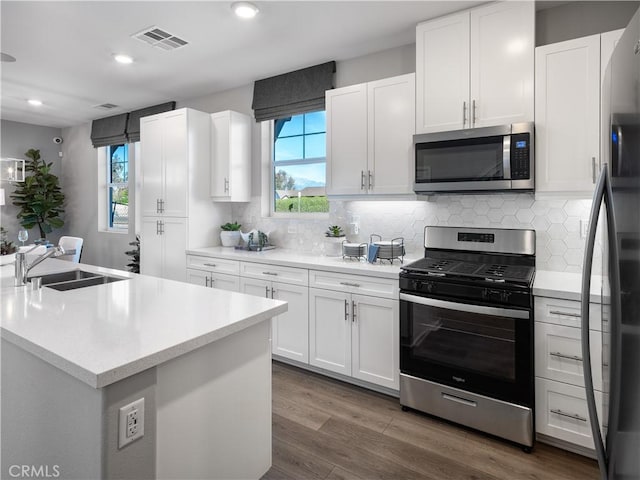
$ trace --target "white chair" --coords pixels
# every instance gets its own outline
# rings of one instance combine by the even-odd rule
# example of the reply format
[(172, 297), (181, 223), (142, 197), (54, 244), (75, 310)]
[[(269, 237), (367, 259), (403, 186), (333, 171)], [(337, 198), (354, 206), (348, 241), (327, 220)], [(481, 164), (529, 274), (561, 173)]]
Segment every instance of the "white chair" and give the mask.
[(60, 260), (64, 260), (79, 263), (83, 244), (83, 238), (78, 237), (64, 236), (60, 237), (58, 245), (64, 249), (65, 251), (70, 250), (75, 250), (75, 254), (71, 255), (63, 255), (57, 258)]

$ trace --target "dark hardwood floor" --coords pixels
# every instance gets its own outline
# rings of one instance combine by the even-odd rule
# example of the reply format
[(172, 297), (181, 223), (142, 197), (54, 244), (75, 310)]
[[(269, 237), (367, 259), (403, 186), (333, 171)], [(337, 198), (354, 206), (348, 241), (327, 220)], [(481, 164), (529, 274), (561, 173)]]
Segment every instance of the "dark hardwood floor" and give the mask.
[(330, 480), (375, 479), (490, 479), (585, 480), (598, 478), (597, 464), (593, 460), (537, 442), (532, 454), (525, 454), (518, 446), (418, 413), (402, 411), (397, 399), (356, 387), (280, 363), (273, 362), (273, 466), (262, 479), (326, 479)]

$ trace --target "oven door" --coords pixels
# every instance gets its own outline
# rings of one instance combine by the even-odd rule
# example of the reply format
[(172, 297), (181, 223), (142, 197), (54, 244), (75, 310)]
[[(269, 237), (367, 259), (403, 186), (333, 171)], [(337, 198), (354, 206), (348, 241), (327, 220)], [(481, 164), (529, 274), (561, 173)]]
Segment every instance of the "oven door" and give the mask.
[(402, 372), (417, 377), (524, 406), (533, 406), (533, 318), (530, 310), (470, 304), (405, 293), (400, 293), (400, 323), (401, 327), (400, 368)]

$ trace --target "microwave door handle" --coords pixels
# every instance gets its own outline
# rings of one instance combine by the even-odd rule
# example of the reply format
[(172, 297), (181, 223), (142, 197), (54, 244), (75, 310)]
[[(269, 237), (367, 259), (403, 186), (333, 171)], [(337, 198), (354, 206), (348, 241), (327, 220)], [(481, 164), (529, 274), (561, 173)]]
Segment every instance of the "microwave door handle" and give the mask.
[(506, 134), (503, 138), (503, 177), (506, 181), (511, 179), (511, 136)]

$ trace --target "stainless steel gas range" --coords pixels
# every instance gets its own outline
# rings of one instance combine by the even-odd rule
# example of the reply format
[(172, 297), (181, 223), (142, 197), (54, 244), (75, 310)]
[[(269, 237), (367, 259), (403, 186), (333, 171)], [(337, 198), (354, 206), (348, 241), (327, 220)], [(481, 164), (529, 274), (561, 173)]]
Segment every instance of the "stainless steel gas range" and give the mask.
[(532, 287), (535, 271), (535, 230), (425, 227), (425, 257), (402, 268), (400, 276), (400, 402), (404, 409), (412, 408), (501, 437), (519, 444), (528, 452), (534, 444), (533, 302)]

